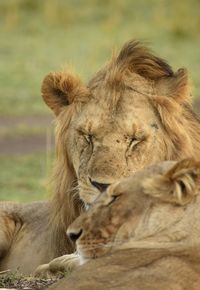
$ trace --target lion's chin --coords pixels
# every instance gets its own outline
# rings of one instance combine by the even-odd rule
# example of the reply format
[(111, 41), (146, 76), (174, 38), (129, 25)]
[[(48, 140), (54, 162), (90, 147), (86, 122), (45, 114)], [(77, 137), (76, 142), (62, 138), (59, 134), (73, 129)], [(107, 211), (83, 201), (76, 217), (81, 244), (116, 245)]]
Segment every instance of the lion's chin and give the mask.
[(92, 247), (92, 249), (91, 250), (89, 244), (87, 248), (87, 246), (77, 245), (77, 251), (79, 255), (81, 260), (81, 264), (84, 264), (90, 260), (96, 259), (107, 255), (110, 253), (111, 249), (111, 247), (101, 248), (100, 248), (98, 244), (97, 245)]

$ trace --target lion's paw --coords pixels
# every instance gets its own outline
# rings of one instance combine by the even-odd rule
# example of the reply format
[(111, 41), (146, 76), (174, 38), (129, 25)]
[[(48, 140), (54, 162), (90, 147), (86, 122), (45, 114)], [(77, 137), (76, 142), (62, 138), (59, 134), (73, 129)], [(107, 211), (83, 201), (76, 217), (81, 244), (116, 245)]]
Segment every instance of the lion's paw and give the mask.
[(75, 269), (80, 265), (80, 260), (78, 255), (76, 254), (69, 254), (71, 255), (66, 255), (53, 259), (50, 263), (41, 265), (36, 269), (34, 274), (36, 277), (49, 278), (53, 278), (58, 277), (64, 274), (71, 272)]

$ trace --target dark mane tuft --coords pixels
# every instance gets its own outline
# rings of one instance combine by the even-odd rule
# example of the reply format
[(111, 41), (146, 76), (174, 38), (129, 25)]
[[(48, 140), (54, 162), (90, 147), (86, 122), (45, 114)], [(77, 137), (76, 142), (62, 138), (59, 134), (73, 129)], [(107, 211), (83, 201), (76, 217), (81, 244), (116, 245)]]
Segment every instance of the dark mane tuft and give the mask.
[(174, 75), (174, 73), (172, 69), (167, 63), (167, 62), (160, 58), (155, 56), (149, 49), (143, 46), (140, 42), (132, 40), (132, 41), (127, 42), (122, 48), (119, 54), (115, 60), (115, 64), (120, 68), (123, 70), (128, 69), (148, 79), (154, 80), (159, 79), (159, 78), (168, 76), (170, 77)]

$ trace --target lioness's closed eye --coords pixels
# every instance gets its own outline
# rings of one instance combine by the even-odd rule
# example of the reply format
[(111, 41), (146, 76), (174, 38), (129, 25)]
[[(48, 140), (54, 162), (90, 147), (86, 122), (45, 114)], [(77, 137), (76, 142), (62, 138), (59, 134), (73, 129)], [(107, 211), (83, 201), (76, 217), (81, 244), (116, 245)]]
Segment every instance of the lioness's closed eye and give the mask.
[(97, 200), (89, 211), (80, 216), (68, 229), (68, 234), (76, 243), (79, 254), (85, 260), (98, 257), (106, 254), (111, 251), (126, 248), (166, 248), (171, 251), (180, 251), (190, 245), (200, 244), (200, 224), (198, 221), (200, 201), (199, 196), (195, 197), (199, 191), (200, 181), (200, 162), (190, 159), (178, 162), (166, 161), (150, 167), (137, 173), (132, 176), (110, 186), (104, 194)]

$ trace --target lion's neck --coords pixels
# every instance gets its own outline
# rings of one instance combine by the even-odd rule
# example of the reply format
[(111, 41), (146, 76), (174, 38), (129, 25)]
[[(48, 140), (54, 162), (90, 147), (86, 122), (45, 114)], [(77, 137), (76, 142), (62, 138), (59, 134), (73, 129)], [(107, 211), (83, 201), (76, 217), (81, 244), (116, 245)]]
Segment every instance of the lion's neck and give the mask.
[(172, 148), (172, 149), (169, 153), (166, 159), (177, 160), (178, 160), (189, 157), (198, 158), (199, 155), (200, 157), (200, 121), (198, 117), (192, 110), (190, 107), (186, 107), (183, 112), (181, 116), (177, 116), (176, 119), (175, 124), (171, 124), (167, 127), (168, 135), (170, 138), (169, 143), (171, 142), (171, 145), (167, 144), (167, 148)]
[(194, 135), (191, 134), (191, 138), (193, 145), (194, 151), (193, 149), (193, 154), (191, 156), (193, 155), (194, 158), (197, 159), (195, 158), (199, 159), (200, 157), (200, 128), (195, 128), (197, 129), (193, 131), (196, 131), (196, 134)]
[(193, 146), (193, 155), (196, 159), (199, 155), (200, 157), (200, 120), (196, 114), (190, 109), (188, 109), (186, 116), (186, 122), (188, 123), (188, 127), (184, 128), (186, 129), (190, 139)]

